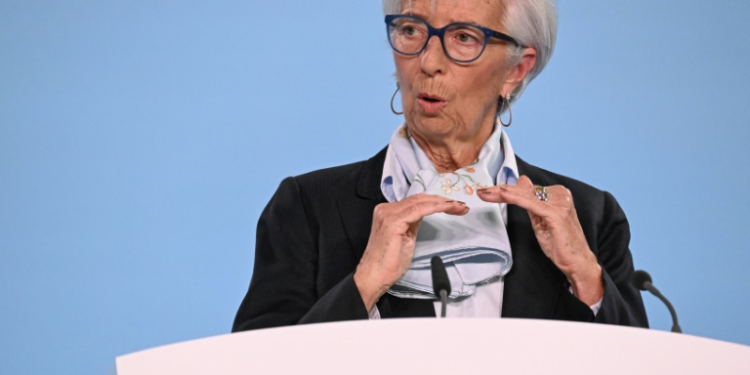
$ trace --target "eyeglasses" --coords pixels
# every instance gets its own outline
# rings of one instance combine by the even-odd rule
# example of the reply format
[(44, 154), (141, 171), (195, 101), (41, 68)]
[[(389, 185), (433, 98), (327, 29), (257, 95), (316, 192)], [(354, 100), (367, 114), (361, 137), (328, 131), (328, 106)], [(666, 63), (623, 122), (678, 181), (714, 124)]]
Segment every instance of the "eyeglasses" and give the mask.
[(469, 63), (479, 58), (483, 52), (489, 39), (493, 37), (509, 43), (517, 47), (522, 45), (508, 35), (477, 25), (466, 23), (453, 23), (439, 29), (435, 28), (419, 17), (408, 15), (386, 15), (385, 20), (389, 42), (393, 50), (404, 55), (417, 55), (424, 50), (432, 36), (438, 36), (446, 56), (459, 63)]

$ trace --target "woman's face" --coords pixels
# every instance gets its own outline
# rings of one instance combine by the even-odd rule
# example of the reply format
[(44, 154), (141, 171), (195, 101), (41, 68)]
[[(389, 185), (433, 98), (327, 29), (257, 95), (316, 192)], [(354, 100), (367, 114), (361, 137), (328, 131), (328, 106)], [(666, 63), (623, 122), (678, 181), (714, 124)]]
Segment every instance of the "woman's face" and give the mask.
[[(431, 37), (424, 51), (417, 55), (407, 56), (394, 52), (397, 78), (401, 88), (403, 111), (411, 133), (423, 139), (431, 140), (452, 138), (457, 140), (475, 138), (483, 126), (491, 128), (495, 118), (499, 96), (512, 92), (520, 80), (516, 71), (506, 63), (507, 46), (496, 39), (490, 39), (482, 55), (472, 63), (456, 63), (444, 54), (439, 37)], [(413, 0), (403, 2), (402, 14), (410, 14), (422, 18), (434, 27), (440, 28), (450, 23), (459, 22), (472, 23), (502, 32), (507, 33), (502, 23), (504, 8), (499, 1), (479, 0)]]

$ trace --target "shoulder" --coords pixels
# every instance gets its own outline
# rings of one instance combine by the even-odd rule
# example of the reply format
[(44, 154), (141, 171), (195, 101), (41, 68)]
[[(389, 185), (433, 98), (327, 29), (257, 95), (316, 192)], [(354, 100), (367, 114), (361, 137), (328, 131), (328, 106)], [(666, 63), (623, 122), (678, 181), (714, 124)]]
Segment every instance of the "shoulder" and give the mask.
[(380, 195), (380, 183), (385, 157), (386, 147), (369, 159), (343, 165), (316, 170), (292, 177), (288, 177), (282, 181), (277, 193), (283, 191), (288, 192), (292, 191), (301, 198), (306, 206), (317, 206), (323, 203), (331, 203), (343, 197), (360, 196), (366, 198), (378, 199)]
[(380, 180), (382, 176), (383, 167), (387, 147), (382, 149), (375, 155), (369, 159), (339, 166), (317, 170), (293, 177), (304, 189), (318, 192), (322, 189), (329, 191), (351, 191), (355, 190), (359, 193), (370, 194), (380, 190)]
[(332, 167), (317, 170), (298, 175), (290, 178), (295, 180), (304, 190), (324, 192), (322, 190), (330, 191), (332, 189), (338, 190), (350, 186), (355, 185), (360, 175), (364, 165), (368, 161), (364, 160), (348, 164)]

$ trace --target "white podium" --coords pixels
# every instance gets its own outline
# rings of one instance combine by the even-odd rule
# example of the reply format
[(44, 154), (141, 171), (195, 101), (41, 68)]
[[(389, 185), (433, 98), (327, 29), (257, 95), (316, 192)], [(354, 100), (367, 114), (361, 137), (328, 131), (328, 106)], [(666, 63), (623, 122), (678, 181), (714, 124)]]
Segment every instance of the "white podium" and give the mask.
[(267, 329), (213, 337), (160, 347), (118, 357), (116, 363), (117, 375), (282, 374), (493, 374), (750, 374), (750, 347), (698, 337), (643, 329), (594, 324), (520, 319), (437, 319), (433, 318), (346, 322)]

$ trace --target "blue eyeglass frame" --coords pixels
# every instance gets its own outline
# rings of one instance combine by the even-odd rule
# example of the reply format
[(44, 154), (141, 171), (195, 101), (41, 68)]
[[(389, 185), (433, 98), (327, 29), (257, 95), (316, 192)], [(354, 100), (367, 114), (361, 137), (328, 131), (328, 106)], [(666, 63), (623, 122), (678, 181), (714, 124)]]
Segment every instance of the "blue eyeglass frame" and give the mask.
[[(454, 61), (461, 63), (469, 63), (474, 61), (481, 57), (485, 49), (489, 39), (493, 37), (512, 44), (516, 47), (525, 47), (512, 37), (506, 34), (484, 27), (475, 24), (467, 23), (451, 23), (439, 29), (432, 26), (425, 20), (419, 17), (410, 15), (385, 15), (386, 29), (389, 43), (394, 51), (404, 55), (410, 56), (417, 55), (423, 52), (430, 40), (434, 36), (438, 36), (445, 55)], [(480, 52), (474, 59), (468, 60), (459, 60), (452, 57), (447, 50), (444, 41), (444, 34), (447, 29), (456, 26), (468, 26), (476, 28), (482, 31), (485, 34), (484, 43)], [(412, 53), (405, 53), (398, 50), (393, 46), (390, 33), (390, 24), (395, 20), (401, 18), (409, 18), (423, 23), (427, 26), (428, 34), (424, 45), (419, 51)]]

